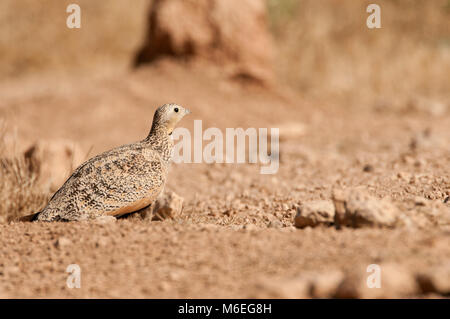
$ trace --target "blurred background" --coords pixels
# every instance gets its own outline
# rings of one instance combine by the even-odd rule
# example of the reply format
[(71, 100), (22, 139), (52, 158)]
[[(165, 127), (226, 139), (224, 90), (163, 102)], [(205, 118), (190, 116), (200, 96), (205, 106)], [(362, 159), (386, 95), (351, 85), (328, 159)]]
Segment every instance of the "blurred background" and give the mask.
[[(401, 103), (419, 96), (448, 102), (449, 96), (448, 76), (450, 68), (450, 2), (446, 0), (421, 1), (417, 0), (380, 0), (382, 28), (369, 30), (365, 23), (367, 17), (366, 8), (371, 1), (329, 0), (320, 1), (296, 0), (263, 0), (259, 1), (247, 1), (242, 7), (253, 6), (257, 2), (264, 2), (267, 8), (266, 18), (271, 40), (269, 47), (265, 46), (263, 50), (273, 50), (276, 57), (272, 62), (279, 82), (301, 93), (321, 97), (328, 96), (344, 100), (348, 103), (366, 103), (374, 99)], [(66, 27), (66, 7), (74, 1), (43, 0), (38, 2), (30, 0), (3, 0), (0, 5), (0, 77), (2, 81), (46, 73), (58, 73), (89, 76), (99, 73), (130, 70), (143, 45), (151, 45), (149, 31), (152, 0), (134, 0), (131, 6), (129, 1), (121, 0), (102, 1), (76, 0), (82, 11), (82, 29), (70, 29)], [(201, 18), (214, 18), (214, 12), (200, 13), (203, 3), (188, 0), (178, 8), (169, 1), (159, 6), (162, 13), (157, 27), (165, 23), (180, 24), (194, 32), (206, 33), (200, 28), (209, 27), (185, 9), (198, 7)], [(239, 3), (231, 1), (219, 13), (235, 10), (229, 14), (239, 17)], [(259, 37), (256, 27), (251, 33), (254, 40)], [(245, 21), (235, 21), (246, 28)], [(232, 39), (240, 34), (230, 34)], [(251, 14), (261, 14), (254, 10)]]

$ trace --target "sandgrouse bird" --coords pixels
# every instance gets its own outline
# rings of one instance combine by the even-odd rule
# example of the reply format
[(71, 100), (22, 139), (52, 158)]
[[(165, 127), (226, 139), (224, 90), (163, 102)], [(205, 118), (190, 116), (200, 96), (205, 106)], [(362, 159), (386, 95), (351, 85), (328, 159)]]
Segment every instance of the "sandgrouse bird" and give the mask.
[(175, 104), (166, 104), (159, 107), (155, 112), (151, 129), (147, 137), (142, 141), (121, 146), (96, 156), (87, 161), (77, 168), (64, 184), (52, 197), (47, 205), (41, 212), (23, 217), (21, 220), (49, 221), (75, 221), (93, 219), (102, 216), (113, 216), (117, 217), (140, 210), (152, 204), (163, 190), (171, 160), (173, 147), (173, 141), (171, 135), (177, 123), (191, 111)]

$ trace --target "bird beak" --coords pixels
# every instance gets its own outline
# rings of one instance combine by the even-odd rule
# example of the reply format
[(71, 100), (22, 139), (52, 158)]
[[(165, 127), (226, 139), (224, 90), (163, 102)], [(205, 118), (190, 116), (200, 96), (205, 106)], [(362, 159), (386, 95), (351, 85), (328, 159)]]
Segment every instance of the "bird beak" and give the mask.
[(192, 112), (190, 110), (186, 109), (185, 110), (185, 115), (191, 114)]

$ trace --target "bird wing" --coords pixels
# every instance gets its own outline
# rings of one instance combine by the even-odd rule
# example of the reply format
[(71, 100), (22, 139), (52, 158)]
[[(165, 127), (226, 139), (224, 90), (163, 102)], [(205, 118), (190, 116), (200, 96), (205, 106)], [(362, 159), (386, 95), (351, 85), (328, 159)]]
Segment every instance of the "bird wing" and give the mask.
[(113, 211), (106, 212), (106, 215), (118, 217), (126, 214), (129, 213), (135, 212), (148, 206), (154, 202), (157, 198), (161, 192), (164, 187), (163, 185), (160, 187), (155, 187), (154, 189), (150, 190), (148, 194), (144, 197), (133, 202), (130, 202), (123, 206)]
[(165, 181), (167, 169), (157, 151), (152, 150), (130, 144), (99, 155), (82, 164), (53, 196), (48, 205), (41, 213), (41, 219), (47, 219), (46, 214), (57, 214), (59, 219), (70, 220), (76, 220), (82, 218), (91, 218), (101, 215), (107, 215), (118, 216), (138, 210), (152, 203), (163, 189)]

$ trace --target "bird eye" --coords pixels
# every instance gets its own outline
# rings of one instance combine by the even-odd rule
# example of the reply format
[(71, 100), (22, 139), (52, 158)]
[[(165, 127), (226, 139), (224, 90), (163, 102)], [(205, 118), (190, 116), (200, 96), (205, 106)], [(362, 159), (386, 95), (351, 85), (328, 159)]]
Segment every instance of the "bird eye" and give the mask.
[(180, 110), (177, 108), (175, 108), (174, 111), (177, 112)]

